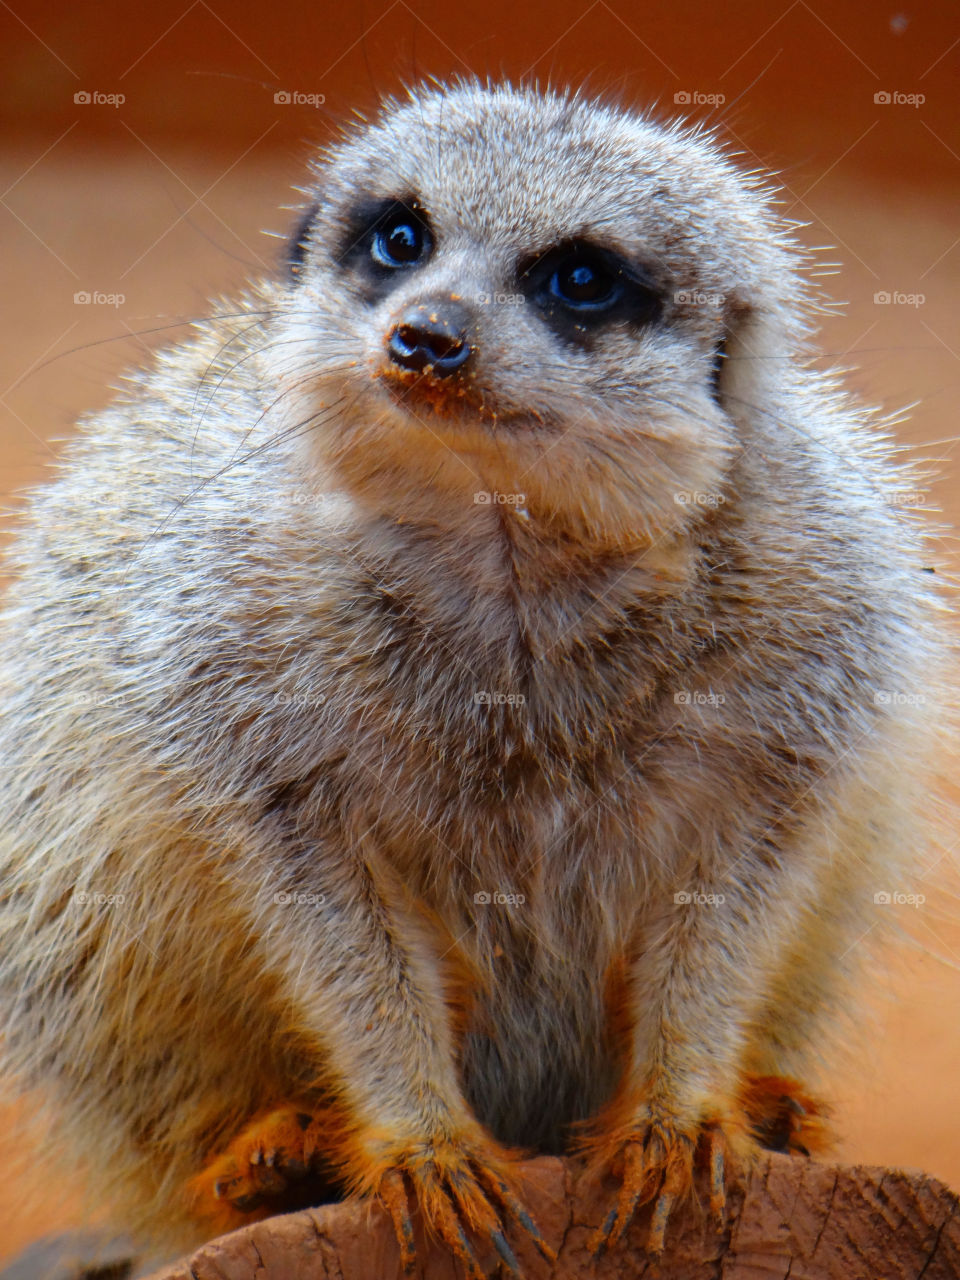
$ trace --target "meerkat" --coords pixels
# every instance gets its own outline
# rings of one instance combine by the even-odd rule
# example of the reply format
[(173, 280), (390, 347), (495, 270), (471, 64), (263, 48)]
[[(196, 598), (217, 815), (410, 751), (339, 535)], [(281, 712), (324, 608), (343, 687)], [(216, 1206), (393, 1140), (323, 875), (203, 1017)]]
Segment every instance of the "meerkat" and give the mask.
[(472, 1276), (516, 1260), (507, 1231), (551, 1252), (525, 1208), (520, 1156), (574, 1151), (618, 1178), (592, 1250), (613, 1249), (641, 1205), (653, 1203), (647, 1246), (662, 1249), (673, 1205), (704, 1175), (710, 1208), (721, 1216), (732, 1161), (765, 1147), (806, 1153), (825, 1136), (815, 1083), (820, 1045), (849, 1000), (875, 898), (917, 851), (942, 724), (950, 651), (917, 517), (898, 501), (914, 483), (868, 415), (808, 359), (818, 294), (766, 180), (742, 173), (708, 134), (569, 93), (466, 82), (390, 102), (319, 157), (283, 277), (259, 282), (130, 379), (110, 409), (80, 423), (53, 483), (36, 492), (14, 548), (0, 671), (0, 982), (6, 1071), (54, 1100), (59, 1158), (73, 1153), (121, 1225), (158, 1248), (178, 1249), (281, 1208), (349, 1194), (381, 1201), (393, 1216), (404, 1272), (416, 1270), (415, 1211)]

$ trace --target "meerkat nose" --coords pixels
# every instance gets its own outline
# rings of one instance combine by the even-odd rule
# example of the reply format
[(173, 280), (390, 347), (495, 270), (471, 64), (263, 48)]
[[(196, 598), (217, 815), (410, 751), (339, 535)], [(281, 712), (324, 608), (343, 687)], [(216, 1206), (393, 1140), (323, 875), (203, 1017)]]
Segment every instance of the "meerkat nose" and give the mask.
[(386, 345), (390, 359), (403, 368), (420, 372), (429, 367), (435, 376), (448, 376), (460, 370), (471, 356), (473, 349), (467, 337), (470, 317), (465, 307), (450, 299), (438, 299), (413, 305), (406, 310), (388, 334)]

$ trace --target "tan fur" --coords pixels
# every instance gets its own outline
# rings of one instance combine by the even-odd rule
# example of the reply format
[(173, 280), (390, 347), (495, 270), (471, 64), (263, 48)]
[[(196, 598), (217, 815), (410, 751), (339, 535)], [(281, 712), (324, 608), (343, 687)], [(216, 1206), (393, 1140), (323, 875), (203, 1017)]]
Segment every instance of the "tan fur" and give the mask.
[[(289, 1104), (333, 1116), (328, 1151), (348, 1189), (378, 1191), (397, 1208), (390, 1170), (406, 1169), (436, 1222), (447, 1161), (506, 1170), (514, 1147), (561, 1151), (586, 1124), (586, 1146), (608, 1155), (636, 1142), (658, 1155), (664, 1186), (680, 1187), (700, 1134), (713, 1127), (743, 1146), (752, 1077), (810, 1078), (823, 1036), (847, 1005), (877, 892), (900, 887), (923, 836), (928, 778), (944, 714), (947, 648), (917, 519), (897, 499), (915, 483), (866, 414), (805, 361), (814, 294), (762, 182), (739, 172), (706, 137), (576, 98), (470, 84), (396, 103), (318, 162), (305, 258), (294, 281), (262, 282), (142, 373), (66, 447), (59, 479), (36, 495), (13, 556), (20, 573), (3, 615), (0, 960), (7, 1067), (56, 1099), (62, 1144), (87, 1160), (92, 1187), (126, 1226), (171, 1249), (204, 1235), (184, 1190), (259, 1115)], [(479, 300), (522, 291), (516, 264), (573, 238), (591, 240), (645, 266), (663, 294), (663, 316), (640, 330), (616, 324), (581, 346), (558, 338), (532, 304)], [(417, 198), (436, 232), (434, 257), (371, 302), (349, 263), (349, 209), (358, 197)], [(470, 309), (476, 357), (462, 381), (410, 376), (389, 368), (383, 341), (406, 304), (454, 297)], [(727, 349), (716, 395), (710, 374), (721, 337)], [(681, 893), (723, 895), (722, 905), (676, 901)], [(475, 894), (520, 895), (519, 902), (477, 902)]]

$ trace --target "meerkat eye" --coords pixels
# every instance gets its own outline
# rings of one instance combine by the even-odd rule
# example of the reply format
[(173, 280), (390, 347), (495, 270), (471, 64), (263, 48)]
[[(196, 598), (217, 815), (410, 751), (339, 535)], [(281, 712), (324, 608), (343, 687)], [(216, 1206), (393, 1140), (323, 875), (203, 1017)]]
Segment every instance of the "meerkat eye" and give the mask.
[(572, 254), (553, 271), (548, 282), (548, 288), (551, 295), (565, 305), (578, 311), (594, 311), (606, 309), (614, 305), (622, 293), (622, 283), (605, 263), (588, 255)]
[(577, 241), (564, 244), (518, 265), (519, 279), (527, 294), (540, 309), (547, 321), (562, 334), (576, 339), (592, 328), (613, 322), (626, 322), (641, 325), (657, 320), (662, 310), (662, 299), (654, 283), (642, 268), (635, 266), (603, 247)]
[(428, 215), (417, 195), (411, 193), (398, 197), (362, 199), (346, 210), (339, 244), (333, 242), (332, 255), (337, 266), (349, 274), (363, 301), (369, 305), (378, 302), (397, 285), (403, 274), (422, 265), (432, 255), (435, 239)]
[(402, 268), (416, 265), (430, 253), (431, 243), (429, 233), (425, 225), (415, 212), (402, 207), (393, 210), (373, 231), (370, 243), (370, 255), (377, 266), (390, 269)]

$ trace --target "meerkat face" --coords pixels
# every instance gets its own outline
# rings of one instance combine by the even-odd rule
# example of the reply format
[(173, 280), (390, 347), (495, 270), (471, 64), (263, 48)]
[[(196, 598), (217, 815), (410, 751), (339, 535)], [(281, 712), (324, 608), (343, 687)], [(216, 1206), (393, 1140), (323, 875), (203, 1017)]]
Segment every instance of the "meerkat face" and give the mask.
[(513, 513), (606, 545), (635, 544), (683, 526), (710, 507), (690, 495), (722, 495), (725, 472), (738, 439), (734, 413), (725, 396), (725, 358), (749, 329), (755, 347), (790, 341), (787, 301), (774, 290), (790, 278), (789, 256), (758, 193), (712, 146), (677, 128), (667, 129), (582, 99), (464, 85), (395, 106), (319, 165), (315, 199), (291, 245), (291, 282), (278, 309), (283, 338), (268, 349), (273, 381), (289, 391), (288, 411), (316, 423), (308, 443), (345, 487), (393, 511), (438, 513), (495, 491)]

